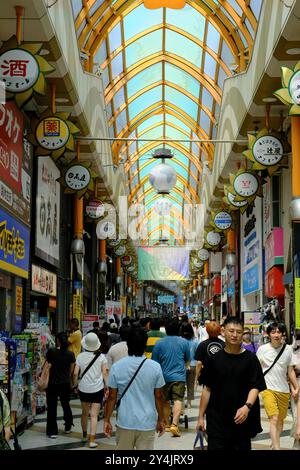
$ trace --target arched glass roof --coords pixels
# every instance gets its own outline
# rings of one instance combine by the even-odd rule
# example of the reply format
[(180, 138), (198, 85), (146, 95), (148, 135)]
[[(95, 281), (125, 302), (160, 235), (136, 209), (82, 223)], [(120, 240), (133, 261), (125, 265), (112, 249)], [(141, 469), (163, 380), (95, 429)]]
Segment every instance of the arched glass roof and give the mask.
[[(209, 142), (175, 142), (176, 140), (191, 139), (211, 140), (215, 137), (224, 80), (233, 73), (244, 71), (250, 58), (262, 0), (187, 0), (182, 9), (164, 8), (146, 9), (143, 0), (71, 0), (80, 51), (87, 57), (87, 69), (91, 72), (102, 75), (104, 86), (110, 137), (146, 139), (172, 139), (165, 147), (173, 149), (174, 157), (169, 163), (177, 172), (177, 182), (168, 199), (176, 202), (176, 210), (184, 214), (183, 203), (198, 203), (203, 162), (212, 166), (214, 155), (214, 145)], [(163, 147), (161, 143), (148, 141), (131, 142), (115, 141), (112, 145), (114, 163), (125, 162), (124, 168), (128, 176), (129, 202), (144, 202), (148, 213), (157, 195), (148, 182), (148, 173), (157, 162), (152, 157), (153, 150)], [(157, 231), (156, 227), (149, 227), (149, 233)], [(155, 0), (154, 4), (160, 4), (160, 0)], [(176, 231), (175, 223), (171, 230)]]

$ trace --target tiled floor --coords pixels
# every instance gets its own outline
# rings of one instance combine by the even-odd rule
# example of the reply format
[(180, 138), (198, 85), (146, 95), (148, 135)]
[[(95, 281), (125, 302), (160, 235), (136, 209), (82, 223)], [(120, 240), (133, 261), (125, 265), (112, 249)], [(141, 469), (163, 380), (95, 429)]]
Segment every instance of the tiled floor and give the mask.
[[(60, 431), (56, 439), (51, 439), (47, 437), (45, 432), (46, 424), (45, 420), (46, 414), (37, 415), (34, 425), (29, 428), (19, 437), (19, 441), (23, 449), (54, 450), (90, 450), (87, 444), (81, 442), (81, 428), (80, 423), (81, 409), (79, 400), (72, 400), (71, 403), (74, 420), (74, 426), (71, 433), (67, 435), (63, 433), (64, 425), (62, 417), (62, 408), (58, 405), (58, 422)], [(179, 425), (183, 435), (179, 438), (173, 438), (170, 433), (166, 433), (159, 438), (155, 437), (155, 450), (192, 450), (195, 436), (195, 427), (198, 414), (199, 397), (200, 391), (196, 389), (196, 396), (192, 408), (185, 411), (188, 416), (188, 427), (186, 430), (183, 423)], [(252, 450), (270, 450), (270, 443), (268, 421), (263, 408), (262, 409), (262, 422), (263, 432), (252, 441)], [(103, 420), (99, 420), (98, 427), (97, 442), (100, 444), (96, 450), (115, 450), (115, 440), (114, 436), (110, 439), (106, 438), (103, 433)], [(293, 444), (293, 440), (290, 436), (290, 431), (292, 424), (292, 420), (290, 411), (285, 422), (283, 434), (281, 440), (281, 445), (283, 450), (292, 450)], [(111, 423), (115, 423), (114, 417)]]

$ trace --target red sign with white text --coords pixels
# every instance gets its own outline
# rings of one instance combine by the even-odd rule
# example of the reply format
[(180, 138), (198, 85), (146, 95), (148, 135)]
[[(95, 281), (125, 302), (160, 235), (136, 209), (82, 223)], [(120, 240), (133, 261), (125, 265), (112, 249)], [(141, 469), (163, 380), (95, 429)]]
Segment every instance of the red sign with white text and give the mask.
[(4, 104), (0, 104), (0, 169), (1, 179), (7, 183), (11, 189), (18, 193), (22, 193), (22, 168), (23, 146), (23, 117), (21, 113), (13, 102), (8, 102)]

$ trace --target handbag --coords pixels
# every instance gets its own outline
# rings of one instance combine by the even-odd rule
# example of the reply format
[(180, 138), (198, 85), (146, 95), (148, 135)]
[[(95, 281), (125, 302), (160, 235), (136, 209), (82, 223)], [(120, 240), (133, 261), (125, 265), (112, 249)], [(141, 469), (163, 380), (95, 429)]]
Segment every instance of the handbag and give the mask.
[(117, 411), (120, 405), (121, 400), (129, 388), (139, 371), (144, 363), (147, 359), (146, 357), (141, 363), (137, 369), (133, 376), (127, 385), (125, 389), (118, 400), (117, 401), (116, 406)]
[(263, 372), (264, 377), (267, 373), (268, 373), (278, 360), (283, 353), (285, 349), (286, 345), (286, 344), (285, 342), (282, 348), (278, 354), (269, 368)]
[(48, 388), (50, 372), (51, 364), (46, 360), (43, 366), (40, 376), (37, 381), (37, 387), (38, 391), (43, 392)]

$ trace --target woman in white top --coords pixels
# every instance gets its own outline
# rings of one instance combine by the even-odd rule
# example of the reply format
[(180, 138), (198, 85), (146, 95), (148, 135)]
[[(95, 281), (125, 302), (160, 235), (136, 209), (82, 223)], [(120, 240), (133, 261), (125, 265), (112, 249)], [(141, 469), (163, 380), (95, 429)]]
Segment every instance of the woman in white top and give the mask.
[(77, 357), (74, 372), (74, 385), (76, 385), (79, 377), (78, 391), (82, 409), (81, 423), (83, 434), (83, 441), (87, 441), (87, 427), (88, 417), (90, 413), (90, 430), (89, 447), (94, 448), (99, 445), (95, 442), (98, 417), (108, 377), (107, 364), (105, 356), (98, 351), (101, 345), (98, 335), (90, 331), (81, 341), (82, 346), (85, 351), (80, 353)]

